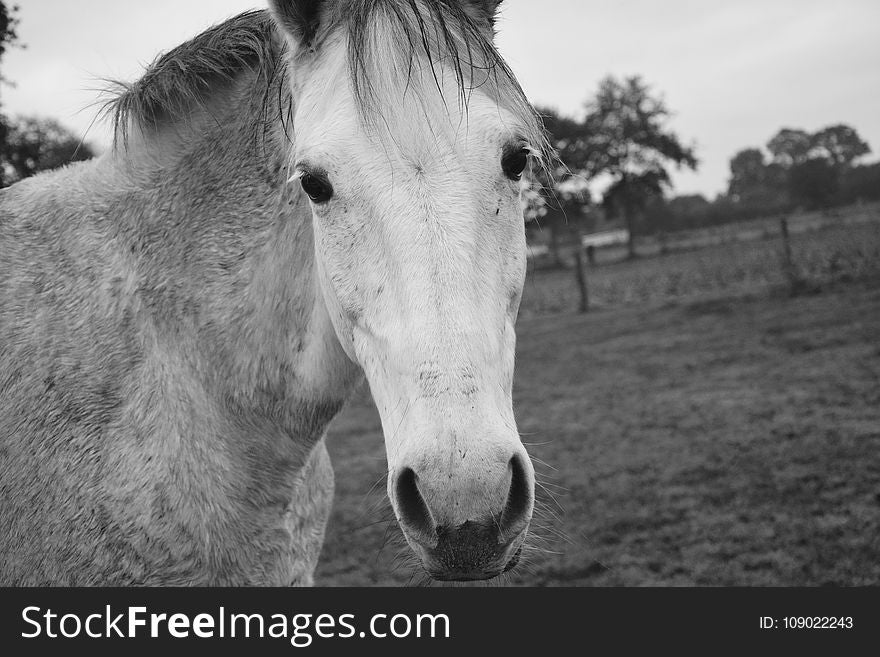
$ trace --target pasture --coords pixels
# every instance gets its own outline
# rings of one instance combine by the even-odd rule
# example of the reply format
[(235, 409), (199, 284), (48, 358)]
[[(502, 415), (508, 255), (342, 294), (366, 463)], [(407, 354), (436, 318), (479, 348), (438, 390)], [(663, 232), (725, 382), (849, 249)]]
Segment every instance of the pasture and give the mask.
[[(597, 259), (602, 265), (588, 270), (588, 283), (591, 306), (598, 309), (634, 305), (644, 306), (710, 297), (766, 294), (790, 284), (782, 259), (783, 246), (777, 220), (760, 220), (713, 230), (690, 231), (668, 241), (669, 254), (658, 254), (656, 241), (640, 245), (639, 252), (651, 256), (626, 262), (624, 246), (599, 251)], [(817, 288), (830, 283), (857, 280), (876, 274), (880, 267), (880, 203), (864, 209), (850, 208), (843, 216), (817, 217), (814, 213), (790, 218), (792, 256), (795, 276), (808, 288)], [(521, 317), (533, 317), (566, 312), (578, 308), (578, 293), (571, 270), (534, 271), (526, 284)]]
[[(792, 236), (795, 262), (805, 283), (799, 295), (791, 295), (780, 266), (778, 238), (726, 245), (602, 267), (589, 271), (594, 313), (575, 315), (575, 289), (568, 272), (532, 272), (527, 283), (520, 323), (514, 404), (521, 431), (540, 474), (543, 519), (536, 521), (536, 539), (522, 566), (499, 582), (511, 585), (855, 585), (880, 583), (880, 226), (870, 223)], [(330, 427), (329, 447), (336, 470), (336, 502), (316, 578), (318, 585), (385, 585), (425, 583), (406, 553), (384, 496), (385, 459), (379, 420), (367, 390), (362, 389)]]

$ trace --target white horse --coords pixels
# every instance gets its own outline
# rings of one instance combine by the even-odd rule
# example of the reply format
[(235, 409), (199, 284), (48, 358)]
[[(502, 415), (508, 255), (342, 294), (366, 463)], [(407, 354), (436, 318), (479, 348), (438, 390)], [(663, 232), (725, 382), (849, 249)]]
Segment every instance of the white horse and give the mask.
[(365, 374), (381, 416), (386, 443), (389, 497), (404, 535), (431, 577), (442, 579), (489, 579), (515, 566), (526, 537), (534, 505), (534, 470), (517, 433), (511, 402), (516, 318), (525, 275), (526, 252), (519, 180), (531, 155), (544, 156), (546, 144), (540, 122), (491, 42), (498, 0), (271, 0), (271, 12), (249, 12), (214, 28), (160, 58), (113, 102), (116, 146), (99, 159), (26, 180), (0, 192), (0, 584), (124, 584), (278, 585), (311, 583), (332, 500), (333, 476), (323, 438), (328, 423)]

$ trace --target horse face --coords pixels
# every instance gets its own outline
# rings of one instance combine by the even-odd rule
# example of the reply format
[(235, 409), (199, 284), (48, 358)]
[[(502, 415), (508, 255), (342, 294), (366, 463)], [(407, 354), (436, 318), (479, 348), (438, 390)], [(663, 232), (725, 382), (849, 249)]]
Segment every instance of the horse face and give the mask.
[(349, 84), (345, 49), (341, 43), (324, 43), (324, 52), (294, 70), (295, 101), (293, 167), (312, 209), (318, 281), (337, 336), (348, 356), (363, 368), (383, 423), (389, 471), (388, 494), (405, 536), (429, 573), (437, 579), (487, 579), (515, 566), (533, 511), (534, 472), (516, 429), (511, 402), (515, 339), (514, 325), (525, 277), (526, 251), (519, 182), (529, 145), (518, 134), (515, 119), (477, 89), (460, 105), (453, 73), (416, 60), (404, 84), (380, 90), (394, 95), (373, 123), (364, 120), (361, 104)]

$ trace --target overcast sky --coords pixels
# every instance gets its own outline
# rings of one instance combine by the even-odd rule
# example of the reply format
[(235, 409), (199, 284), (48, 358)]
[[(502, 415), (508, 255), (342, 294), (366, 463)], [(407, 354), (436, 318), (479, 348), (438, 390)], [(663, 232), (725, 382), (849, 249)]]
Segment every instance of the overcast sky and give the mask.
[[(499, 24), (499, 45), (532, 101), (577, 114), (604, 75), (640, 74), (662, 95), (675, 113), (672, 126), (685, 141), (696, 145), (701, 164), (699, 172), (675, 174), (676, 193), (699, 192), (711, 197), (726, 187), (729, 158), (740, 148), (763, 145), (781, 126), (798, 127), (812, 131), (838, 121), (852, 125), (872, 147), (874, 160), (880, 150), (880, 0), (585, 0), (506, 0)], [(94, 105), (101, 78), (133, 79), (161, 51), (169, 49), (208, 26), (248, 8), (266, 6), (257, 0), (154, 0), (139, 2), (115, 0), (16, 0), (20, 7), (20, 37), (27, 49), (7, 51), (1, 72), (17, 86), (0, 90), (4, 112), (54, 116), (81, 134), (87, 130), (96, 112)], [(108, 126), (96, 125), (87, 138), (100, 146), (109, 143)]]

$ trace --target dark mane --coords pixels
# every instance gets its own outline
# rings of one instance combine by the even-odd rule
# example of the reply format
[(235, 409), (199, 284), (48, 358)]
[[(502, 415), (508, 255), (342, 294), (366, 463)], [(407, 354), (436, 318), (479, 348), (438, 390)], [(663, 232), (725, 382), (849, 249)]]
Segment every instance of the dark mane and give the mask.
[(125, 140), (130, 122), (147, 129), (188, 116), (193, 109), (202, 106), (217, 88), (230, 83), (245, 71), (257, 71), (260, 81), (265, 80), (265, 91), (284, 67), (278, 64), (282, 45), (276, 37), (274, 25), (268, 11), (258, 10), (244, 13), (211, 28), (159, 57), (150, 64), (142, 77), (134, 83), (112, 82), (122, 90), (107, 105), (106, 110), (112, 117), (115, 140)]
[[(353, 0), (331, 14), (321, 32), (325, 36), (345, 28), (348, 39), (348, 56), (352, 90), (364, 120), (375, 124), (388, 104), (382, 92), (397, 71), (411, 74), (415, 58), (427, 58), (440, 94), (438, 62), (451, 68), (458, 83), (459, 102), (466, 106), (470, 93), (479, 88), (514, 115), (534, 148), (537, 159), (544, 164), (553, 158), (539, 115), (533, 109), (512, 72), (493, 45), (491, 26), (478, 24), (456, 0)], [(244, 13), (212, 28), (156, 59), (139, 80), (131, 84), (116, 83), (123, 91), (107, 105), (112, 115), (116, 140), (125, 139), (130, 124), (148, 128), (187, 117), (194, 108), (202, 107), (219, 85), (228, 85), (245, 71), (256, 71), (267, 110), (269, 89), (281, 78), (286, 79), (286, 67), (281, 63), (284, 46), (268, 11), (260, 10)], [(289, 95), (286, 85), (278, 92)]]

